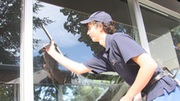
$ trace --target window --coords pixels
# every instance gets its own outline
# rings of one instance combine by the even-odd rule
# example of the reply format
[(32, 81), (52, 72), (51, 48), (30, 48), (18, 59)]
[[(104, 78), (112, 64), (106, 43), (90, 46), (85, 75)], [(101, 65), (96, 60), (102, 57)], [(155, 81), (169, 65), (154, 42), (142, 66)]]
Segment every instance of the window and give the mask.
[(179, 36), (180, 28), (179, 19), (160, 11), (155, 9), (156, 8), (145, 7), (147, 6), (141, 6), (141, 8), (143, 19), (145, 25), (146, 33), (147, 31), (148, 40), (150, 48), (151, 54), (156, 61), (157, 61), (160, 66), (165, 66), (171, 69), (178, 67), (179, 67)]
[[(49, 1), (43, 0), (41, 1), (35, 1), (33, 5), (33, 12), (34, 10), (33, 19), (33, 25), (34, 30), (33, 34), (34, 60), (34, 84), (35, 88), (34, 93), (34, 99), (38, 100), (69, 101), (67, 100), (73, 101), (77, 100), (84, 101), (84, 100), (91, 101), (100, 100), (98, 101), (103, 101), (107, 100), (120, 99), (123, 95), (127, 91), (128, 87), (124, 81), (115, 73), (109, 73), (97, 75), (97, 74), (88, 73), (81, 75), (75, 75), (65, 68), (58, 64), (57, 66), (51, 67), (44, 67), (42, 60), (42, 57), (44, 53), (40, 54), (39, 51), (43, 46), (49, 43), (49, 40), (47, 36), (41, 26), (42, 23), (51, 35), (58, 47), (65, 56), (75, 61), (80, 62), (84, 62), (103, 49), (99, 44), (93, 43), (89, 37), (86, 34), (87, 29), (82, 25), (81, 26), (80, 21), (85, 19), (90, 14), (98, 10), (103, 10), (111, 14), (113, 18), (117, 23), (117, 27), (118, 31), (127, 33), (131, 35), (135, 40), (134, 36), (138, 35), (136, 26), (132, 26), (129, 13), (128, 6), (126, 0), (115, 0), (113, 1), (109, 0), (100, 2), (96, 2), (95, 0), (89, 0), (85, 1), (81, 0), (77, 1), (66, 0), (58, 1)], [(94, 1), (98, 6), (91, 7), (90, 4), (94, 5)], [(78, 5), (82, 3), (84, 5)]]
[(3, 101), (13, 101), (11, 100), (17, 101), (18, 99), (18, 85), (16, 81), (19, 77), (19, 73), (20, 55), (20, 32), (21, 14), (21, 0), (1, 0), (0, 3), (0, 33), (1, 31), (0, 36), (0, 91), (1, 89), (0, 96), (0, 100)]

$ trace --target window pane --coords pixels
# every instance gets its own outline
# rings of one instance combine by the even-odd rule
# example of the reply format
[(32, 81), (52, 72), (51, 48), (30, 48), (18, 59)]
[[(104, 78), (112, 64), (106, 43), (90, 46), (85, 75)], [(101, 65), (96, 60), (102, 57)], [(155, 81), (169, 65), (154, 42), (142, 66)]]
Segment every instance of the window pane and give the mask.
[(19, 79), (19, 72), (20, 54), (20, 32), (21, 14), (21, 0), (1, 0), (0, 3), (0, 45), (0, 92), (0, 100), (3, 101), (18, 101), (18, 86), (16, 83), (18, 77)]
[(179, 54), (178, 43), (180, 42), (179, 39), (179, 29), (180, 27), (179, 20), (171, 16), (161, 12), (154, 9), (148, 9), (144, 7), (141, 6), (141, 9), (145, 26), (148, 38), (149, 45), (150, 47), (151, 55), (155, 58), (159, 65), (169, 67), (167, 68), (172, 69), (178, 67), (179, 67)]
[[(47, 36), (41, 26), (42, 23), (48, 31), (63, 54), (70, 59), (79, 62), (83, 62), (94, 56), (96, 53), (100, 52), (103, 48), (99, 45), (97, 43), (93, 43), (86, 33), (87, 30), (86, 27), (80, 24), (80, 21), (83, 20), (93, 12), (99, 10), (104, 10), (110, 13), (117, 23), (117, 27), (119, 32), (124, 32), (131, 35), (135, 39), (138, 33), (136, 27), (131, 25), (130, 17), (126, 0), (113, 0), (115, 1), (110, 0), (99, 2), (102, 5), (91, 7), (82, 7), (83, 5), (78, 4), (85, 4), (86, 6), (90, 6), (87, 4), (97, 2), (95, 1), (87, 0), (86, 2), (82, 0), (78, 1), (70, 1), (66, 0), (57, 2), (42, 0), (45, 2), (39, 2), (35, 1), (33, 5), (34, 14), (33, 16), (34, 34), (33, 32), (34, 48), (34, 81), (35, 89), (34, 96), (36, 101), (41, 100), (66, 101), (76, 101), (77, 99), (80, 101), (109, 101), (116, 98), (120, 99), (123, 95), (127, 91), (128, 87), (121, 78), (116, 73), (102, 74), (98, 75), (96, 74), (88, 73), (81, 75), (72, 74), (71, 72), (60, 65), (55, 65), (51, 67), (44, 65), (45, 61), (51, 61), (50, 57), (43, 60), (44, 53), (40, 54), (39, 51), (43, 46), (49, 43), (49, 40)], [(107, 9), (106, 5), (108, 6), (113, 9)], [(123, 87), (125, 89), (119, 89)]]

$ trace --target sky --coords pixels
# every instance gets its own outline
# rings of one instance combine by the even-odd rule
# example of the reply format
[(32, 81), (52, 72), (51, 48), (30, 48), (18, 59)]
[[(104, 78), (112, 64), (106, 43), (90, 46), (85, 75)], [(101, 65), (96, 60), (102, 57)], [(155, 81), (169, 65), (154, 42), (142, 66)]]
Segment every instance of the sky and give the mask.
[[(61, 7), (56, 6), (54, 5), (50, 5), (46, 3), (41, 3), (45, 6), (39, 10), (38, 14), (34, 14), (33, 16), (36, 16), (40, 18), (47, 17), (53, 21), (55, 21), (47, 26), (45, 26), (48, 31), (51, 35), (57, 45), (61, 51), (65, 56), (66, 54), (68, 58), (78, 62), (83, 62), (87, 60), (91, 57), (92, 57), (93, 52), (91, 51), (90, 47), (87, 47), (86, 44), (83, 43), (78, 41), (78, 37), (79, 39), (80, 35), (74, 35), (70, 33), (67, 32), (67, 30), (65, 30), (63, 25), (64, 23), (67, 19), (67, 17), (66, 17), (61, 13), (60, 12)], [(34, 31), (33, 36), (34, 39), (38, 39), (42, 40), (38, 43), (38, 47), (35, 48), (34, 52), (34, 56), (39, 55), (38, 51), (42, 48), (41, 47), (49, 43), (49, 40), (45, 33), (42, 29), (36, 29), (38, 30)], [(84, 34), (86, 34), (85, 32)]]

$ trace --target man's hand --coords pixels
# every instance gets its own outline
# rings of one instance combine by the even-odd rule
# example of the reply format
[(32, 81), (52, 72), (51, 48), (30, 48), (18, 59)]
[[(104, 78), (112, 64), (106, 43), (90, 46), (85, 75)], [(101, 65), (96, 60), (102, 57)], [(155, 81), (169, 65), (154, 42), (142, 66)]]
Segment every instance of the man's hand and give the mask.
[(133, 98), (127, 95), (123, 96), (120, 100), (121, 101), (133, 101)]
[(131, 98), (130, 96), (126, 95), (119, 100), (121, 101), (143, 101), (142, 98), (141, 93), (138, 93), (135, 97)]
[(51, 43), (46, 47), (46, 51), (49, 55), (50, 54), (57, 51), (56, 50), (55, 48), (56, 48), (54, 41), (49, 42)]

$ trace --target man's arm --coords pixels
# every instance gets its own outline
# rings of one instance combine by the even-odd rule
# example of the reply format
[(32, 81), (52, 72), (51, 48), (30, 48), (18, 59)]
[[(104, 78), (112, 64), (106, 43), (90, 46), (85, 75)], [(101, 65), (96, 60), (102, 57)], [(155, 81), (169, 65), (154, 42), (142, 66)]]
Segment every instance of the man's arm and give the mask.
[(77, 74), (82, 74), (88, 72), (89, 72), (92, 70), (81, 63), (76, 62), (69, 59), (65, 57), (61, 54), (59, 53), (55, 50), (54, 41), (51, 41), (51, 43), (50, 47), (46, 49), (47, 53), (51, 56), (59, 63), (66, 68), (73, 72)]
[(146, 53), (144, 53), (140, 55), (133, 58), (132, 58), (134, 62), (136, 62), (140, 67), (139, 71), (138, 72), (137, 76), (134, 82), (126, 94), (120, 101), (132, 101), (135, 96), (142, 91), (142, 90), (148, 83), (156, 70), (158, 66), (156, 62), (155, 63), (154, 59), (150, 58), (152, 57), (150, 56)]

